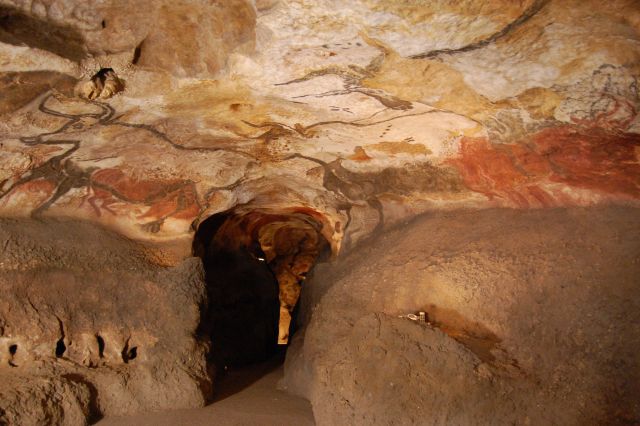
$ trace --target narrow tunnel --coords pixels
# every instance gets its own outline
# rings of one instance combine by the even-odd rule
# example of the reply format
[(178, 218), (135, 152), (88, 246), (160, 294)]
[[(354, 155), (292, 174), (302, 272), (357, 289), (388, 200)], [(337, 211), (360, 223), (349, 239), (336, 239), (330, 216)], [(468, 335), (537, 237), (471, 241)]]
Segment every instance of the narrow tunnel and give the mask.
[(209, 336), (212, 342), (210, 361), (219, 369), (229, 367), (240, 367), (264, 361), (285, 350), (291, 335), (296, 329), (295, 318), (297, 304), (305, 277), (315, 263), (329, 251), (329, 245), (322, 235), (320, 222), (309, 214), (296, 212), (278, 213), (253, 210), (249, 211), (236, 210), (213, 215), (199, 226), (193, 245), (194, 254), (203, 260), (209, 299), (209, 307), (202, 321), (200, 332)]

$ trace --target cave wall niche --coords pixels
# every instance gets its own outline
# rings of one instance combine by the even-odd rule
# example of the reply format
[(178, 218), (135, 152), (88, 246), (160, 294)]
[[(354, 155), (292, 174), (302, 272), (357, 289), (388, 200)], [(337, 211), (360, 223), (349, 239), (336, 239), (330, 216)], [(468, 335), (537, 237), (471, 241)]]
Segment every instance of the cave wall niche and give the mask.
[(321, 234), (322, 224), (317, 218), (305, 212), (294, 211), (278, 212), (263, 210), (246, 210), (242, 208), (212, 215), (201, 223), (194, 238), (193, 253), (203, 261), (210, 305), (202, 320), (200, 333), (211, 338), (212, 348), (210, 359), (218, 369), (229, 366), (238, 367), (266, 360), (285, 348), (296, 327), (295, 320), (298, 302), (305, 278), (317, 261), (324, 259), (330, 251), (328, 242)]

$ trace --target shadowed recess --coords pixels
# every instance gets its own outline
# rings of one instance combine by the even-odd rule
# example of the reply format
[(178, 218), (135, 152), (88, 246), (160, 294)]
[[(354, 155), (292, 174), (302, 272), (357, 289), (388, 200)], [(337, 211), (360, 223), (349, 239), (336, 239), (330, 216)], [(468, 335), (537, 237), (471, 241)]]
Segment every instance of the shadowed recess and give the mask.
[(81, 60), (86, 56), (85, 41), (82, 35), (76, 30), (70, 27), (57, 24), (52, 21), (46, 21), (26, 14), (14, 8), (6, 6), (0, 6), (0, 42), (16, 45), (26, 45), (30, 47), (49, 51), (55, 54), (77, 62)]
[(194, 241), (194, 253), (203, 259), (210, 302), (209, 310), (201, 325), (200, 332), (211, 337), (213, 347), (210, 358), (218, 367), (239, 366), (266, 360), (276, 352), (279, 345), (286, 345), (294, 328), (295, 310), (305, 277), (320, 256), (328, 251), (328, 243), (319, 233), (321, 226), (314, 218), (302, 213), (289, 213), (285, 214), (255, 211), (235, 211), (214, 215), (200, 225)]

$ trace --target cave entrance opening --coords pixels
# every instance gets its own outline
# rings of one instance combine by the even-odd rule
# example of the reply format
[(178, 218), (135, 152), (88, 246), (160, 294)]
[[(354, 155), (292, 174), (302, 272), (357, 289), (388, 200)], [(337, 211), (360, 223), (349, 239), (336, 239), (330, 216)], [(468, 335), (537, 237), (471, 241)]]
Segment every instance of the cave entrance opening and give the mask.
[(295, 332), (297, 307), (304, 280), (316, 262), (329, 252), (329, 245), (321, 233), (321, 223), (311, 215), (299, 212), (281, 212), (250, 210), (235, 210), (213, 215), (201, 223), (196, 233), (193, 246), (194, 254), (203, 260), (209, 300), (209, 306), (201, 321), (200, 332), (210, 337), (212, 343), (209, 359), (218, 372), (231, 368), (236, 369), (276, 358), (282, 362), (291, 335)]

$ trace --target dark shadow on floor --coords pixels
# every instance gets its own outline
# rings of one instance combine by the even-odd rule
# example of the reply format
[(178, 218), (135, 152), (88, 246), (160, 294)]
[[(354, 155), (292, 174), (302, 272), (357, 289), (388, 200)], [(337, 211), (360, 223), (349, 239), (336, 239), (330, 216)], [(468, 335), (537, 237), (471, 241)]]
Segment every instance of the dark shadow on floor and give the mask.
[(216, 378), (214, 388), (214, 398), (212, 402), (214, 404), (223, 400), (240, 392), (265, 376), (270, 373), (281, 367), (284, 362), (286, 351), (286, 347), (280, 347), (277, 353), (270, 359), (266, 361), (248, 366), (238, 368), (228, 367), (228, 369), (220, 372)]

